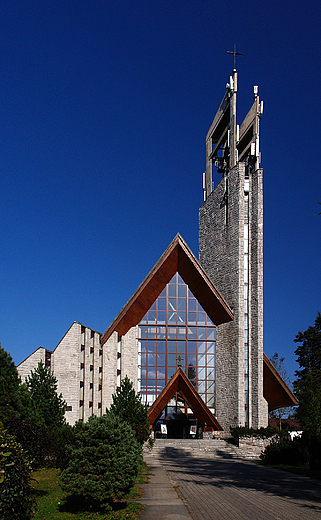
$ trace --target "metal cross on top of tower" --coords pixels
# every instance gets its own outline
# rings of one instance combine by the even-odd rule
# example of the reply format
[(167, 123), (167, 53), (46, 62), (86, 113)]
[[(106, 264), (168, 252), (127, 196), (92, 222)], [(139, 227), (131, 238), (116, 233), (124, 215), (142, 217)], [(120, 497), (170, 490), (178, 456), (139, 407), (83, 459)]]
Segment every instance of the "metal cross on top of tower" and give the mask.
[(236, 68), (236, 55), (243, 55), (243, 53), (239, 52), (236, 51), (236, 44), (234, 44), (234, 51), (227, 51), (227, 54), (233, 54), (234, 56), (234, 68), (233, 70), (237, 69)]
[(248, 172), (258, 170), (260, 165), (261, 157), (259, 146), (259, 120), (263, 113), (263, 102), (260, 103), (258, 93), (258, 87), (254, 87), (254, 102), (241, 125), (237, 125), (236, 116), (236, 101), (238, 88), (236, 64), (236, 56), (240, 56), (244, 54), (236, 51), (236, 43), (233, 51), (227, 51), (227, 54), (233, 55), (234, 61), (234, 69), (229, 81), (226, 85), (226, 90), (223, 99), (208, 131), (206, 138), (206, 171), (203, 177), (204, 200), (206, 200), (213, 190), (213, 180), (212, 169), (214, 165), (218, 173), (222, 173), (223, 177), (227, 176), (229, 171), (235, 167), (239, 162), (244, 162)]

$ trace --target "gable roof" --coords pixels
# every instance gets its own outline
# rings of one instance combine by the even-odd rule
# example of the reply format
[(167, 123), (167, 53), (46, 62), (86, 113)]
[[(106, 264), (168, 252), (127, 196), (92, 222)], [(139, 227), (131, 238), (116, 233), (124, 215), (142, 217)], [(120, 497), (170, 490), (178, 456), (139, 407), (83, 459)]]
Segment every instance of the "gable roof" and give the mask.
[(222, 430), (222, 428), (216, 419), (207, 407), (181, 368), (179, 368), (167, 384), (154, 403), (153, 403), (148, 412), (148, 416), (150, 420), (151, 425), (156, 421), (169, 401), (177, 391), (178, 391), (195, 414), (197, 418), (201, 423), (213, 428), (215, 430)]
[(298, 401), (288, 386), (281, 377), (266, 355), (263, 353), (263, 393), (264, 397), (268, 403), (268, 410), (271, 411), (278, 408), (283, 407), (294, 406), (298, 405)]
[(207, 276), (196, 258), (180, 235), (178, 234), (138, 288), (102, 336), (101, 343), (103, 345), (115, 330), (120, 335), (126, 334), (130, 328), (138, 324), (175, 274), (177, 271), (215, 325), (233, 320), (233, 313), (227, 304), (215, 288)]

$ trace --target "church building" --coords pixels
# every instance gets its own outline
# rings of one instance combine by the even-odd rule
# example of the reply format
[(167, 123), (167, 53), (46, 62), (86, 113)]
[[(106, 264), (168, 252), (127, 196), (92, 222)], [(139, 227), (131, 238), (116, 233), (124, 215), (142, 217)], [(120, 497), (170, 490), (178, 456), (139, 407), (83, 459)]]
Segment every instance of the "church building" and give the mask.
[[(263, 172), (260, 165), (259, 130), (263, 107), (258, 95), (258, 87), (254, 86), (254, 101), (241, 126), (236, 119), (237, 73), (234, 68), (221, 103), (206, 137), (206, 170), (203, 181), (204, 201), (199, 211), (199, 256), (198, 260), (178, 233), (135, 292), (103, 334), (75, 321), (52, 353), (40, 347), (17, 367), (22, 380), (35, 368), (40, 360), (51, 368), (58, 381), (58, 391), (67, 403), (66, 420), (70, 425), (79, 420), (86, 421), (93, 414), (102, 415), (112, 402), (112, 395), (126, 375), (148, 405), (150, 421), (155, 432), (165, 424), (169, 435), (183, 437), (200, 428), (228, 436), (230, 426), (265, 427), (268, 423), (268, 410), (297, 404), (296, 399), (263, 352)], [(213, 187), (213, 166), (222, 176), (221, 181)]]

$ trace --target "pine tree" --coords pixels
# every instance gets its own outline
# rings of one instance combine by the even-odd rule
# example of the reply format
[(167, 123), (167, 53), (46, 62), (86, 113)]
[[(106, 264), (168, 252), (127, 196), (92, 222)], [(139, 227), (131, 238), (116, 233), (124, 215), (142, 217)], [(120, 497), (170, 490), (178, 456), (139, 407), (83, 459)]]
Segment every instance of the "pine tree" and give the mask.
[(300, 369), (295, 372), (297, 378), (294, 384), (294, 390), (299, 400), (298, 417), (302, 429), (314, 436), (321, 437), (321, 313), (319, 312), (316, 318), (314, 326), (310, 326), (306, 331), (297, 333), (294, 341), (300, 344), (295, 352)]
[(69, 463), (60, 476), (63, 488), (69, 494), (81, 496), (90, 501), (95, 505), (108, 507), (116, 499), (122, 499), (135, 483), (141, 461), (141, 449), (134, 437), (134, 432), (120, 417), (116, 417), (113, 413), (108, 412), (102, 417), (91, 416), (87, 423), (78, 422), (74, 427), (74, 436), (73, 443), (69, 447), (67, 459)]
[(116, 390), (116, 394), (112, 394), (113, 402), (110, 408), (111, 412), (118, 417), (122, 418), (135, 432), (135, 437), (140, 444), (142, 444), (149, 438), (149, 430), (150, 424), (148, 416), (148, 406), (142, 404), (140, 395), (136, 393), (131, 382), (127, 376), (121, 381), (121, 386)]
[(62, 394), (58, 395), (57, 390), (57, 381), (54, 375), (50, 372), (50, 368), (45, 366), (41, 360), (37, 367), (28, 377), (26, 383), (29, 392), (31, 405), (30, 415), (32, 420), (40, 426), (44, 426), (49, 429), (61, 426), (66, 423), (64, 416), (66, 409), (66, 404), (63, 399)]
[(17, 414), (21, 409), (21, 388), (20, 390), (21, 382), (18, 372), (10, 354), (3, 349), (0, 343), (0, 421), (4, 422), (13, 414)]

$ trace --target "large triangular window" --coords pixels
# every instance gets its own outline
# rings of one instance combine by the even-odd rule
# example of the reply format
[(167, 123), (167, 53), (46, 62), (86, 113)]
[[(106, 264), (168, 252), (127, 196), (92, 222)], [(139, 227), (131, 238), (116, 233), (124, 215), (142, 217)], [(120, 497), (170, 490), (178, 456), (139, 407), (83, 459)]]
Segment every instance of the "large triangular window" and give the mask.
[(138, 387), (144, 402), (152, 404), (176, 371), (180, 366), (204, 401), (213, 412), (215, 405), (215, 329), (214, 325), (182, 279), (180, 275), (176, 273), (139, 324)]

